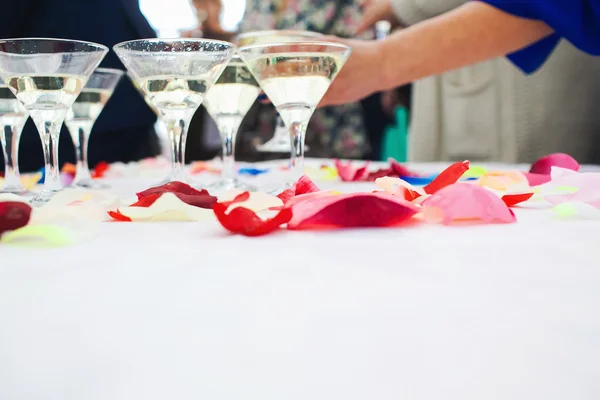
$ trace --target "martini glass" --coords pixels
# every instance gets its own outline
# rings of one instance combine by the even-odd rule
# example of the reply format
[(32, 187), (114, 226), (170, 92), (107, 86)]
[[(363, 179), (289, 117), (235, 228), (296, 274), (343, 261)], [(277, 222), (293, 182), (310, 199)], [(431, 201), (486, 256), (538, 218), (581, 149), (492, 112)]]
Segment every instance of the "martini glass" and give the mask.
[(294, 43), (265, 44), (253, 45), (240, 48), (240, 52), (254, 76), (279, 113), (288, 129), (292, 145), (290, 161), (290, 175), (291, 181), (286, 184), (291, 185), (304, 174), (304, 144), (307, 125), (315, 109), (351, 53), (351, 48), (345, 45), (328, 42), (298, 42)]
[(67, 113), (65, 123), (69, 131), (76, 149), (77, 163), (76, 173), (73, 184), (75, 186), (94, 189), (106, 188), (107, 186), (93, 180), (89, 168), (87, 153), (89, 137), (95, 122), (113, 93), (124, 72), (118, 69), (98, 68), (91, 76), (86, 85)]
[(220, 180), (210, 187), (217, 190), (227, 190), (235, 188), (251, 192), (253, 189), (239, 180), (236, 176), (234, 151), (236, 135), (245, 116), (255, 101), (261, 90), (258, 84), (239, 55), (235, 55), (231, 60), (215, 84), (207, 93), (203, 104), (209, 114), (216, 124), (221, 137), (222, 147), (222, 170)]
[[(259, 44), (266, 44), (285, 43), (314, 40), (322, 40), (325, 36), (317, 32), (307, 31), (283, 30), (269, 30), (265, 31), (258, 31), (241, 34), (236, 37), (236, 40), (240, 46), (245, 46)], [(261, 152), (286, 153), (290, 151), (291, 145), (287, 129), (280, 116), (278, 116), (275, 126), (274, 136), (268, 141), (256, 147), (257, 150)]]
[(194, 114), (201, 104), (206, 93), (219, 77), (236, 50), (234, 45), (226, 42), (203, 39), (146, 39), (126, 42), (114, 46), (114, 50), (139, 86), (159, 112), (161, 119), (166, 126), (171, 148), (171, 173), (165, 183), (176, 181), (186, 182), (187, 178), (184, 171), (186, 138), (189, 125)]
[(21, 134), (26, 121), (29, 117), (27, 111), (0, 78), (0, 141), (2, 146), (5, 163), (5, 170), (4, 185), (0, 189), (0, 193), (25, 194), (28, 192), (20, 178), (18, 162), (18, 151)]
[(24, 38), (0, 40), (0, 76), (28, 111), (38, 130), (42, 142), (45, 164), (45, 176), (43, 189), (32, 201), (33, 206), (39, 206), (47, 203), (53, 195), (62, 189), (59, 170), (58, 145), (60, 130), (68, 111), (86, 84), (89, 77), (102, 60), (108, 51), (106, 47), (95, 43), (57, 39)]

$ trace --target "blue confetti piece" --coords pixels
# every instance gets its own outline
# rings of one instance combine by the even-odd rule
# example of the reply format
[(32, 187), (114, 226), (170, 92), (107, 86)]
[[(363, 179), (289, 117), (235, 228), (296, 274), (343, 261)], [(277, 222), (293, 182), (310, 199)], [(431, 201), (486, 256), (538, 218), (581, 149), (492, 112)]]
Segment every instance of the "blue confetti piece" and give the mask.
[(438, 175), (437, 174), (426, 177), (416, 177), (402, 176), (399, 178), (410, 184), (414, 186), (424, 186), (432, 182)]
[(41, 177), (38, 182), (38, 184), (43, 184), (45, 181), (45, 167), (42, 167), (38, 172), (42, 173), (41, 174)]
[(240, 168), (238, 171), (239, 174), (244, 175), (249, 175), (254, 176), (266, 173), (270, 170), (268, 169), (246, 168)]

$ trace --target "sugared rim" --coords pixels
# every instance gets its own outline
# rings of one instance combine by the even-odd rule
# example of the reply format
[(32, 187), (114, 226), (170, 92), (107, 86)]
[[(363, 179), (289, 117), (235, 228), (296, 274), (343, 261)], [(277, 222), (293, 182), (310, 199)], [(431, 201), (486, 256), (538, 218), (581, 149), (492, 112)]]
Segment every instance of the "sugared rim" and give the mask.
[(315, 41), (300, 41), (296, 42), (286, 42), (272, 43), (254, 44), (240, 47), (238, 50), (240, 53), (247, 52), (247, 50), (250, 50), (258, 48), (278, 47), (291, 46), (311, 46), (309, 45), (318, 46), (322, 46), (335, 47), (349, 51), (352, 51), (352, 47), (344, 44), (335, 42)]
[(288, 29), (286, 30), (268, 30), (247, 32), (240, 34), (235, 37), (237, 40), (249, 37), (261, 36), (276, 35), (282, 35), (280, 36), (288, 35), (292, 36), (297, 35), (295, 36), (314, 37), (324, 37), (325, 35), (317, 32), (302, 30), (292, 30)]
[(93, 42), (78, 40), (52, 38), (27, 37), (23, 38), (5, 39), (0, 39), (0, 43), (18, 42), (29, 41), (40, 41), (53, 42), (74, 43), (83, 44), (97, 47), (107, 52), (110, 50), (107, 46)]
[(127, 52), (145, 52), (141, 50), (124, 49), (123, 46), (130, 43), (138, 43), (145, 42), (156, 43), (160, 42), (171, 43), (186, 43), (184, 42), (193, 43), (200, 43), (219, 44), (228, 46), (232, 48), (237, 49), (236, 45), (230, 42), (218, 40), (211, 39), (195, 38), (151, 38), (147, 39), (139, 39), (126, 41), (118, 43), (113, 46), (113, 50), (118, 51), (116, 50)]

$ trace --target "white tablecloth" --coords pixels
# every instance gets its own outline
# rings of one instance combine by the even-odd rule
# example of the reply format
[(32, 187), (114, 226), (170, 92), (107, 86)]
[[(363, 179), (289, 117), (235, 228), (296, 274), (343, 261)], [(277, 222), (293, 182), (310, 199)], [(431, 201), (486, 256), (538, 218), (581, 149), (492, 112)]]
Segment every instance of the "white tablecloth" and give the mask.
[[(311, 232), (283, 232), (258, 239), (227, 235), (221, 227), (210, 223), (105, 223), (98, 237), (71, 247), (46, 251), (0, 246), (0, 400), (43, 400), (240, 399), (281, 400), (312, 399), (443, 400), (598, 400), (600, 396), (600, 264), (598, 260), (600, 221), (557, 221), (549, 211), (516, 209), (517, 224), (467, 227), (418, 226), (410, 228)], [(337, 184), (322, 184), (346, 190), (373, 190), (374, 184)]]

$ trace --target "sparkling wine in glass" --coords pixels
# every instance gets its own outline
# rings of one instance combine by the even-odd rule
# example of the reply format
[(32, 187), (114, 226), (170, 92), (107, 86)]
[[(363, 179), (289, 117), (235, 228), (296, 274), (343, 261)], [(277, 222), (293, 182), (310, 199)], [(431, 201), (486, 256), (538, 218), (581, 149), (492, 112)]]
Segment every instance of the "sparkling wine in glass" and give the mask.
[(93, 180), (89, 168), (87, 153), (89, 139), (93, 126), (101, 112), (113, 93), (124, 72), (118, 69), (98, 68), (91, 76), (83, 89), (67, 113), (65, 121), (73, 141), (76, 150), (77, 164), (76, 173), (73, 184), (75, 186), (94, 189), (106, 188), (107, 186)]
[(240, 48), (240, 53), (264, 91), (279, 113), (289, 131), (290, 138), (292, 142), (292, 151), (290, 159), (291, 179), (288, 184), (292, 184), (304, 174), (304, 144), (307, 125), (314, 111), (335, 77), (343, 66), (351, 53), (351, 48), (345, 45), (327, 42), (297, 42), (293, 43), (265, 44), (253, 45)]
[(165, 182), (179, 181), (186, 182), (187, 178), (184, 171), (186, 138), (189, 125), (194, 114), (201, 104), (206, 93), (219, 77), (236, 50), (235, 45), (226, 42), (204, 39), (146, 39), (126, 42), (116, 45), (114, 50), (152, 104), (156, 107), (167, 129), (171, 150), (172, 167), (170, 176)]
[(98, 66), (108, 51), (106, 47), (95, 43), (57, 39), (24, 38), (0, 40), (0, 76), (23, 105), (36, 125), (42, 142), (45, 164), (45, 177), (43, 190), (31, 201), (35, 207), (47, 203), (54, 194), (62, 189), (59, 166), (58, 145), (60, 130), (69, 109), (81, 92), (91, 74)]
[(222, 147), (222, 170), (220, 180), (210, 187), (219, 190), (225, 190), (236, 188), (243, 190), (254, 190), (240, 181), (236, 176), (234, 151), (236, 135), (245, 116), (255, 101), (261, 90), (253, 75), (248, 69), (242, 58), (235, 54), (217, 81), (207, 93), (203, 104), (211, 118), (215, 121), (221, 137)]
[(131, 73), (132, 72), (127, 72), (127, 75), (131, 81), (136, 90), (137, 90), (144, 99), (144, 100), (149, 107), (155, 114), (160, 120), (160, 113), (146, 94), (138, 84), (135, 80), (135, 79)]
[(0, 140), (3, 152), (5, 163), (5, 168), (4, 185), (0, 189), (0, 193), (9, 193), (21, 195), (27, 193), (28, 191), (21, 181), (19, 172), (18, 157), (19, 144), (22, 130), (29, 116), (27, 111), (0, 78)]
[[(257, 44), (264, 44), (287, 43), (303, 41), (322, 40), (324, 35), (316, 32), (308, 31), (284, 30), (269, 30), (263, 31), (248, 32), (237, 36), (236, 40), (240, 46), (245, 46)], [(291, 146), (288, 130), (279, 115), (276, 121), (274, 135), (270, 140), (256, 147), (259, 152), (281, 153), (289, 153)]]

